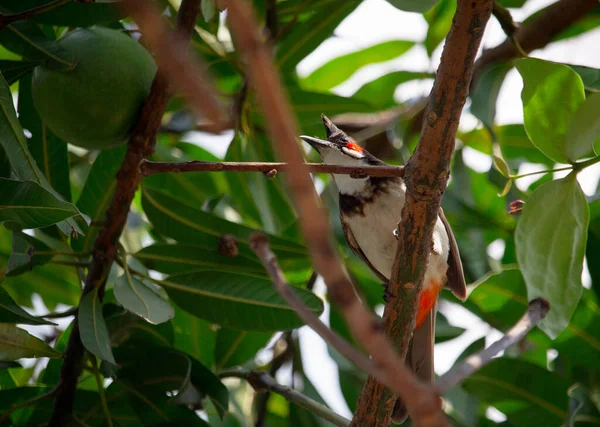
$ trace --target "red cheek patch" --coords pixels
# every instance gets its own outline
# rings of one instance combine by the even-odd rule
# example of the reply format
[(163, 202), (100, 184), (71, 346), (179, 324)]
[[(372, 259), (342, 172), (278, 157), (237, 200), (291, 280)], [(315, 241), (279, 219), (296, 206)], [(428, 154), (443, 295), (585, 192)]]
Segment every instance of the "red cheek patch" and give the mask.
[(361, 153), (362, 153), (364, 149), (354, 142), (350, 142), (346, 143), (345, 147), (351, 150)]

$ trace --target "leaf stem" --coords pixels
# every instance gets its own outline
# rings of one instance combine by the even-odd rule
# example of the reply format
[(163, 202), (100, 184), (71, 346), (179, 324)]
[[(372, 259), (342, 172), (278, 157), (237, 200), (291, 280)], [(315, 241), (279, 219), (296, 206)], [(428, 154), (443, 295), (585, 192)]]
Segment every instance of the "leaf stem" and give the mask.
[(599, 162), (600, 162), (600, 156), (597, 156), (592, 158), (585, 161), (576, 163), (572, 166), (575, 171), (580, 171)]
[(73, 252), (63, 251), (52, 250), (48, 251), (35, 251), (34, 255), (44, 255), (65, 256), (69, 256), (81, 258), (89, 256), (91, 256), (91, 252)]
[(76, 314), (78, 309), (77, 307), (73, 307), (73, 308), (67, 310), (63, 312), (58, 312), (50, 313), (43, 315), (35, 316), (38, 318), (52, 319), (53, 318), (62, 318), (71, 316)]
[(565, 166), (567, 167), (562, 167), (560, 168), (543, 170), (526, 173), (518, 175), (511, 175), (509, 178), (514, 180), (529, 176), (537, 175), (542, 174), (558, 172), (562, 171), (571, 170), (575, 168), (572, 166)]
[(88, 262), (76, 261), (72, 261), (54, 260), (50, 260), (49, 263), (59, 265), (71, 266), (80, 267), (86, 268), (90, 266)]
[(101, 378), (100, 379), (100, 374), (98, 369), (98, 365), (96, 357), (90, 354), (90, 360), (92, 364), (93, 368), (92, 370), (97, 384), (101, 405), (105, 416), (106, 424), (110, 427), (114, 427), (111, 416), (108, 406), (104, 390), (104, 385)]
[(265, 372), (256, 370), (240, 369), (242, 368), (224, 371), (218, 374), (220, 378), (237, 378), (245, 380), (256, 390), (262, 390), (266, 389), (282, 396), (289, 401), (310, 411), (321, 418), (332, 423), (337, 426), (342, 427), (346, 427), (350, 425), (350, 420), (334, 412), (326, 406), (310, 398), (290, 387), (279, 384), (274, 378)]

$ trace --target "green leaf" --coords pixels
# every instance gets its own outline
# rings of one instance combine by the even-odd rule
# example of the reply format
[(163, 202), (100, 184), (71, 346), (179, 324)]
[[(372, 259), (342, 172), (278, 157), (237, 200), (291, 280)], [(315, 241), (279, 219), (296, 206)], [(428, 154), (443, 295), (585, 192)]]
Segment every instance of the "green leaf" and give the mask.
[(205, 366), (212, 367), (214, 362), (214, 351), (217, 332), (215, 327), (208, 322), (198, 318), (175, 306), (175, 316), (172, 321), (174, 332), (174, 347), (179, 350), (191, 356), (195, 359), (199, 361)]
[[(102, 221), (107, 208), (112, 198), (116, 184), (116, 175), (125, 155), (126, 145), (111, 149), (101, 150), (93, 164), (91, 169), (88, 175), (83, 189), (77, 202), (77, 206), (80, 211), (89, 216), (92, 223), (98, 223)], [(86, 234), (84, 238), (80, 238), (71, 242), (73, 249), (79, 252), (87, 252), (91, 250), (99, 229), (98, 227), (91, 227), (86, 230)]]
[[(74, 27), (86, 27), (99, 24), (104, 24), (118, 21), (125, 16), (117, 1), (112, 1), (100, 2), (71, 2), (34, 16), (30, 18), (34, 22), (51, 25)], [(2, 7), (3, 9), (12, 13), (19, 13), (28, 10), (50, 3), (50, 0), (2, 0)]]
[(33, 104), (31, 81), (31, 74), (20, 80), (19, 87), (18, 110), (20, 124), (32, 134), (28, 141), (28, 145), (30, 152), (37, 164), (41, 166), (41, 170), (48, 183), (63, 197), (65, 201), (71, 201), (71, 193), (69, 175), (69, 167), (67, 143), (60, 139), (48, 128), (39, 115)]
[(266, 346), (273, 334), (267, 333), (241, 330), (234, 330), (226, 328), (220, 328), (217, 333), (215, 347), (215, 353), (214, 358), (217, 371), (231, 367), (244, 365), (245, 363), (254, 359), (258, 351)]
[[(236, 237), (239, 247), (240, 255), (253, 257), (253, 253), (248, 245), (248, 238), (254, 229), (235, 223), (231, 222), (211, 214), (197, 210), (166, 195), (143, 188), (142, 202), (145, 213), (157, 232), (180, 242), (203, 247), (213, 251), (218, 249), (220, 237), (227, 233)], [(297, 258), (308, 261), (306, 248), (293, 241), (273, 236), (269, 236), (271, 247), (281, 259)]]
[(389, 108), (397, 104), (394, 98), (395, 91), (398, 86), (409, 81), (421, 79), (433, 79), (436, 74), (424, 72), (402, 71), (396, 71), (384, 75), (372, 81), (365, 84), (356, 91), (351, 98), (361, 100), (382, 109)]
[(181, 273), (194, 270), (203, 269), (231, 270), (238, 272), (244, 272), (265, 275), (264, 266), (254, 257), (248, 257), (241, 255), (234, 257), (230, 257), (219, 254), (215, 248), (210, 249), (206, 247), (183, 244), (154, 244), (147, 247), (132, 255), (138, 260), (144, 264), (147, 268), (169, 274)]
[(48, 246), (39, 240), (19, 231), (12, 231), (12, 250), (5, 272), (7, 276), (14, 276), (29, 271), (35, 266), (44, 264), (50, 261), (54, 256), (50, 253), (40, 255), (36, 253), (37, 251), (47, 252), (51, 250)]
[(565, 424), (569, 427), (574, 427), (584, 425), (596, 425), (600, 424), (600, 412), (593, 399), (589, 390), (577, 383), (568, 390), (568, 394), (570, 399), (569, 404), (569, 414)]
[(575, 365), (580, 365), (593, 370), (597, 368), (596, 361), (600, 352), (600, 309), (597, 299), (592, 292), (588, 290), (584, 290), (583, 295), (571, 320), (567, 329), (560, 334), (553, 342), (553, 348), (559, 351), (560, 357), (566, 357)]
[(307, 89), (319, 92), (327, 92), (350, 78), (355, 72), (366, 65), (388, 61), (401, 56), (413, 47), (415, 43), (411, 41), (399, 40), (390, 40), (344, 55), (338, 57), (331, 60), (314, 71), (308, 76), (301, 80), (301, 85)]
[(277, 45), (276, 54), (276, 64), (283, 72), (293, 70), (300, 61), (314, 51), (324, 40), (328, 38), (342, 21), (345, 18), (361, 3), (357, 0), (347, 0), (345, 1), (337, 0), (328, 4), (327, 8), (320, 9), (309, 19), (301, 23), (294, 25), (291, 31), (285, 37), (282, 42)]
[(551, 309), (547, 316), (538, 326), (554, 339), (567, 325), (576, 308), (582, 293), (581, 279), (589, 219), (589, 211), (586, 199), (576, 179), (576, 175), (572, 174), (564, 178), (541, 185), (531, 196), (524, 207), (523, 212), (518, 222), (515, 235), (517, 258), (527, 285), (529, 300), (540, 297), (549, 301)]
[[(181, 308), (198, 317), (230, 328), (244, 330), (268, 331), (285, 330), (300, 327), (303, 323), (292, 308), (287, 304), (274, 288), (270, 280), (255, 276), (213, 271), (203, 271), (171, 276), (162, 282), (171, 299)], [(310, 310), (318, 315), (324, 309), (321, 300), (310, 292), (299, 288), (293, 288), (299, 298), (308, 306)]]
[(561, 425), (567, 416), (567, 401), (566, 396), (568, 384), (563, 378), (533, 364), (515, 359), (497, 358), (464, 381), (463, 387), (481, 399), (497, 408), (505, 414), (510, 422), (515, 426), (550, 425)]
[(461, 335), (465, 332), (465, 329), (451, 325), (446, 318), (442, 313), (438, 312), (436, 316), (435, 337), (436, 343), (439, 343), (454, 339)]
[(50, 69), (61, 71), (71, 71), (76, 65), (76, 59), (73, 54), (63, 49), (56, 41), (49, 38), (43, 33), (41, 29), (31, 22), (25, 20), (21, 20), (7, 25), (4, 29), (0, 30), (0, 43), (11, 51), (20, 55), (27, 60), (38, 61), (44, 61), (44, 66)]
[(8, 292), (2, 287), (0, 287), (0, 323), (14, 323), (38, 325), (47, 324), (54, 324), (52, 323), (40, 318), (34, 317), (17, 305)]
[[(28, 149), (27, 142), (23, 130), (19, 121), (14, 107), (12, 95), (9, 87), (5, 80), (0, 75), (0, 142), (10, 162), (14, 174), (20, 181), (32, 181), (37, 183), (58, 198), (61, 198), (58, 194), (50, 185), (38, 167), (35, 160)], [(66, 235), (70, 235), (73, 230), (82, 236), (83, 233), (77, 224), (74, 219), (69, 219), (58, 224), (60, 228)]]
[(115, 299), (126, 309), (143, 318), (150, 323), (156, 324), (165, 322), (174, 317), (174, 309), (164, 297), (160, 295), (156, 286), (151, 282), (135, 278), (126, 272), (115, 281), (114, 288)]
[(142, 342), (148, 344), (164, 346), (171, 346), (174, 341), (174, 330), (172, 323), (164, 323), (157, 325), (150, 324), (136, 315), (124, 309), (113, 304), (108, 303), (103, 305), (103, 314), (112, 346), (118, 347), (130, 341)]
[(496, 114), (496, 105), (499, 92), (506, 75), (513, 66), (508, 64), (494, 64), (485, 68), (478, 78), (474, 87), (470, 94), (471, 101), (470, 112), (485, 124), (488, 128), (492, 129), (494, 125), (494, 121)]
[(0, 72), (6, 80), (9, 85), (11, 85), (20, 79), (26, 74), (33, 70), (35, 66), (39, 65), (40, 61), (26, 61), (4, 60), (0, 60)]
[(408, 12), (425, 13), (435, 5), (439, 0), (386, 0), (395, 7), (403, 11)]
[(78, 323), (80, 332), (81, 340), (86, 349), (96, 356), (103, 360), (116, 364), (111, 348), (110, 340), (107, 328), (102, 312), (102, 304), (99, 298), (97, 288), (87, 294), (82, 300), (79, 306)]
[(566, 134), (566, 146), (567, 154), (570, 159), (579, 159), (592, 153), (594, 145), (600, 138), (600, 119), (597, 112), (600, 111), (600, 93), (594, 93), (589, 96), (576, 112), (568, 127)]
[(61, 357), (61, 353), (52, 348), (43, 341), (35, 337), (24, 330), (19, 328), (12, 324), (0, 323), (0, 360), (7, 361), (15, 360), (21, 358), (30, 358), (47, 357), (54, 358)]
[(456, 1), (452, 0), (440, 0), (437, 4), (424, 15), (427, 22), (429, 24), (425, 41), (425, 46), (428, 54), (430, 57), (440, 42), (445, 39), (451, 27), (452, 22), (456, 9)]
[(569, 64), (565, 64), (571, 68), (579, 75), (583, 82), (584, 86), (587, 90), (600, 90), (600, 71), (599, 69), (582, 66)]
[(567, 148), (566, 134), (570, 123), (576, 112), (585, 101), (585, 94), (582, 80), (572, 69), (565, 65), (537, 59), (519, 59), (516, 63), (517, 68), (523, 78), (524, 86), (521, 94), (524, 111), (524, 122), (527, 133), (534, 145), (550, 158), (560, 163), (569, 163), (577, 159), (571, 157)]
[(0, 178), (0, 221), (10, 221), (16, 223), (21, 229), (26, 229), (46, 227), (77, 215), (79, 212), (75, 206), (59, 199), (35, 182), (29, 181), (24, 182)]

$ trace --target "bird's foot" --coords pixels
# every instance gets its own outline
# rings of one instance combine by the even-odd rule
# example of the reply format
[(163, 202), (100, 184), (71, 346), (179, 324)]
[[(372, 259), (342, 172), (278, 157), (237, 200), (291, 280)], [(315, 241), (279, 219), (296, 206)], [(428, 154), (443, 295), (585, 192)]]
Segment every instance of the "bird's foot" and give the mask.
[(393, 234), (396, 239), (397, 241), (399, 237), (398, 234), (398, 230), (396, 227), (393, 231)]

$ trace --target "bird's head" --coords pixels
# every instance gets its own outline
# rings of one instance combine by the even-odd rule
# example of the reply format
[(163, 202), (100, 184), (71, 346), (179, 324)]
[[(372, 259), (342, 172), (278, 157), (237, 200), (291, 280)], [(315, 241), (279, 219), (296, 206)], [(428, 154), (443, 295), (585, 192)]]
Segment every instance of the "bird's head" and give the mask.
[[(307, 136), (301, 136), (300, 138), (312, 146), (320, 155), (324, 163), (329, 164), (354, 166), (377, 165), (385, 164), (380, 160), (361, 147), (344, 132), (334, 125), (331, 120), (324, 115), (321, 116), (326, 130), (327, 139), (323, 140), (318, 138)], [(357, 194), (365, 191), (368, 178), (353, 178), (348, 175), (340, 174), (333, 174), (334, 178), (340, 192), (344, 194)]]
[(300, 138), (312, 146), (320, 155), (324, 163), (342, 165), (364, 165), (373, 164), (377, 160), (360, 146), (345, 133), (341, 130), (328, 118), (324, 115), (321, 116), (326, 130), (326, 140), (308, 136), (301, 136)]

